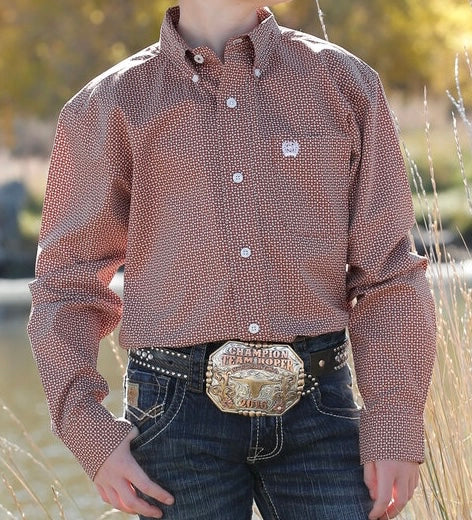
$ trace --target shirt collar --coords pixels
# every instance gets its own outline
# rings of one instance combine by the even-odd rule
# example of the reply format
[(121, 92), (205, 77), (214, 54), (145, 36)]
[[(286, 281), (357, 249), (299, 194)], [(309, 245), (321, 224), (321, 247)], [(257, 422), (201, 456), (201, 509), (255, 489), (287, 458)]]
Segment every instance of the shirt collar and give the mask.
[[(259, 24), (248, 34), (248, 36), (254, 48), (254, 65), (259, 68), (264, 68), (270, 57), (276, 48), (281, 36), (281, 30), (272, 12), (267, 7), (258, 9)], [(160, 38), (160, 42), (161, 50), (172, 59), (187, 68), (194, 70), (191, 62), (186, 56), (195, 54), (193, 50), (185, 41), (176, 29), (180, 14), (180, 10), (178, 5), (167, 10), (166, 14), (161, 27)]]

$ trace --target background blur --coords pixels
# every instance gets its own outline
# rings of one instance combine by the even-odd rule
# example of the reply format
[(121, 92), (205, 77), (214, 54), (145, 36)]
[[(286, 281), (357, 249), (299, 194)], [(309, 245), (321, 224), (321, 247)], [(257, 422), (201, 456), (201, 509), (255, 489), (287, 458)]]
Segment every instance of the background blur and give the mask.
[[(164, 0), (0, 0), (0, 430), (0, 518), (98, 518), (96, 511), (103, 511), (102, 519), (110, 516), (69, 454), (50, 434), (48, 414), (25, 332), (29, 309), (29, 295), (26, 283), (34, 277), (34, 264), (48, 164), (57, 117), (63, 104), (91, 79), (122, 59), (158, 40), (160, 24), (165, 10), (174, 3)], [(472, 46), (472, 0), (395, 0), (319, 0), (328, 38), (365, 60), (379, 72), (398, 122), (413, 186), (420, 184), (421, 200), (415, 197), (419, 227), (415, 232), (417, 246), (437, 259), (440, 249), (432, 243), (432, 228), (435, 238), (446, 244), (448, 257), (458, 261), (471, 259), (466, 247), (472, 245), (471, 196), (467, 182), (472, 182), (472, 126), (463, 109), (472, 104), (472, 67), (465, 48)], [(280, 24), (325, 37), (315, 0), (294, 0), (274, 9)], [(107, 347), (100, 358), (101, 369), (110, 381), (109, 406), (119, 415), (121, 403), (120, 353)], [(469, 279), (457, 311), (458, 334), (466, 330), (465, 312), (472, 302)], [(413, 518), (472, 518), (445, 514), (438, 516), (417, 516)], [(464, 511), (472, 511), (472, 502), (468, 505), (463, 492)], [(459, 347), (460, 339), (454, 339), (458, 355), (463, 360)], [(458, 427), (450, 434), (456, 439)], [(460, 503), (455, 494), (451, 502)], [(106, 342), (113, 347), (113, 338)], [(461, 393), (454, 389), (450, 395)]]
[[(122, 59), (157, 40), (162, 16), (171, 3), (164, 0), (114, 0), (64, 0), (53, 2), (49, 0), (0, 0), (0, 278), (33, 276), (33, 266), (47, 167), (58, 112), (65, 102), (92, 78)], [(398, 117), (404, 138), (425, 180), (425, 190), (431, 191), (428, 160), (424, 152), (423, 88), (427, 86), (430, 105), (432, 144), (435, 154), (436, 180), (439, 190), (446, 192), (443, 224), (448, 232), (447, 240), (461, 247), (460, 232), (470, 244), (472, 238), (472, 222), (465, 212), (466, 206), (458, 201), (462, 179), (457, 167), (453, 135), (443, 129), (450, 124), (452, 106), (445, 91), (455, 89), (455, 57), (472, 39), (472, 10), (467, 0), (398, 0), (391, 2), (380, 0), (320, 0), (329, 39), (363, 58), (380, 73), (393, 108)], [(321, 36), (323, 33), (314, 0), (296, 0), (275, 9), (282, 24)], [(460, 78), (468, 73), (465, 66), (458, 69)], [(470, 165), (470, 152), (464, 159)]]

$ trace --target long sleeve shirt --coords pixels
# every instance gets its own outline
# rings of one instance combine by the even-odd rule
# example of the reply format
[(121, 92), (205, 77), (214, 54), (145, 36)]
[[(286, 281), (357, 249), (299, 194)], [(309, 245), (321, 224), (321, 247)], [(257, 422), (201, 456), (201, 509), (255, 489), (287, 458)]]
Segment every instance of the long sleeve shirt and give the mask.
[[(290, 342), (298, 335), (314, 336), (348, 327), (360, 391), (365, 405), (360, 417), (361, 462), (385, 459), (423, 461), (423, 412), (434, 358), (435, 334), (434, 304), (425, 274), (426, 260), (410, 252), (409, 231), (414, 221), (410, 191), (396, 132), (378, 75), (365, 63), (336, 45), (279, 25), (269, 9), (259, 9), (259, 24), (251, 32), (228, 40), (222, 61), (209, 47), (189, 48), (176, 29), (179, 7), (167, 11), (159, 41), (94, 79), (66, 104), (60, 115), (49, 171), (39, 241), (35, 280), (31, 281), (32, 305), (28, 332), (48, 400), (54, 430), (92, 476), (131, 429), (131, 425), (107, 411), (101, 403), (109, 389), (96, 367), (99, 342), (121, 323), (119, 341), (123, 348), (181, 347), (225, 339)], [(123, 299), (108, 288), (115, 271), (125, 265)]]

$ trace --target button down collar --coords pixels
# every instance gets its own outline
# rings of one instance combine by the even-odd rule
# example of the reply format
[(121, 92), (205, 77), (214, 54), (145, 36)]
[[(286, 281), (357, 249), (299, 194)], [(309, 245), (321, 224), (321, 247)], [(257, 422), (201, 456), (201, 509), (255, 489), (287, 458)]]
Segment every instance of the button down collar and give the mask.
[[(261, 8), (257, 11), (260, 23), (248, 34), (248, 36), (254, 48), (254, 61), (258, 63), (260, 67), (264, 67), (270, 57), (277, 47), (281, 37), (281, 30), (272, 12), (267, 8)], [(192, 58), (194, 54), (194, 50), (188, 45), (176, 29), (180, 14), (180, 10), (178, 6), (168, 9), (163, 21), (160, 34), (160, 45), (161, 51), (178, 64), (194, 71), (195, 62), (193, 60), (189, 61), (186, 55), (190, 53)], [(240, 37), (233, 40), (235, 41), (244, 39)]]

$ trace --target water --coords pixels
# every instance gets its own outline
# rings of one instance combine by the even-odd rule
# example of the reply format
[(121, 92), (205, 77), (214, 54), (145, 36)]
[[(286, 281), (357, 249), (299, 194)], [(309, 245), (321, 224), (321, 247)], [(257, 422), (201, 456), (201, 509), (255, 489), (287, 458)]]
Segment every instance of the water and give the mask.
[[(32, 355), (25, 328), (28, 319), (29, 307), (21, 303), (14, 305), (0, 305), (0, 396), (3, 407), (0, 411), (0, 473), (5, 476), (7, 483), (0, 481), (0, 519), (22, 518), (20, 510), (27, 519), (65, 519), (69, 520), (97, 519), (110, 508), (102, 502), (94, 487), (74, 458), (62, 444), (50, 431), (49, 417), (43, 391)], [(105, 404), (115, 413), (121, 414), (121, 371), (110, 346), (110, 341), (104, 340), (98, 367), (110, 383), (110, 395)], [(59, 495), (57, 501), (65, 511), (62, 515), (51, 488), (53, 483)], [(128, 515), (117, 513), (105, 518), (119, 519), (132, 518)], [(52, 468), (48, 471), (40, 467), (33, 458)], [(20, 480), (24, 481), (30, 489), (26, 491)], [(12, 413), (19, 420), (20, 424), (13, 418)], [(10, 511), (14, 516), (9, 515), (6, 510)], [(32, 445), (37, 445), (38, 451)]]
[[(44, 519), (61, 520), (96, 520), (104, 518), (114, 520), (138, 518), (118, 512), (106, 514), (110, 507), (102, 502), (93, 484), (67, 449), (50, 431), (49, 416), (42, 387), (32, 355), (26, 328), (29, 311), (29, 295), (25, 281), (9, 282), (0, 280), (0, 409), (0, 445), (0, 478), (3, 473), (8, 482), (0, 482), (0, 520), (21, 519), (21, 510), (25, 519), (40, 520)], [(122, 415), (122, 373), (109, 339), (105, 338), (100, 348), (99, 370), (107, 379), (110, 389), (109, 397), (105, 401), (106, 406), (117, 415)], [(121, 279), (118, 275), (113, 284), (113, 289), (120, 293)], [(126, 356), (123, 352), (117, 352), (124, 365)], [(38, 460), (50, 469), (42, 469), (34, 459)], [(59, 497), (55, 500), (51, 485), (57, 490)], [(29, 493), (21, 483), (20, 479), (27, 483)], [(21, 452), (6, 442), (25, 450)], [(118, 328), (111, 337), (117, 338)], [(37, 445), (38, 451), (31, 445)], [(19, 421), (12, 418), (12, 413)]]
[[(103, 516), (110, 508), (101, 501), (93, 485), (73, 457), (57, 438), (50, 433), (49, 417), (43, 391), (32, 355), (26, 331), (30, 297), (25, 280), (12, 281), (0, 280), (0, 487), (0, 519), (17, 519), (88, 520), (105, 518), (124, 520), (132, 517), (118, 512)], [(113, 413), (120, 415), (122, 404), (122, 373), (108, 338), (102, 342), (98, 368), (110, 384), (110, 394), (105, 403)], [(470, 287), (472, 283), (472, 264), (470, 260), (462, 266), (464, 270), (460, 273)], [(111, 285), (120, 294), (122, 280), (120, 274)], [(448, 269), (442, 267), (436, 277), (448, 278)], [(59, 495), (55, 500), (52, 484)], [(121, 361), (125, 361), (125, 355), (121, 352)], [(117, 330), (112, 337), (117, 337)], [(38, 461), (46, 466), (41, 467)]]

